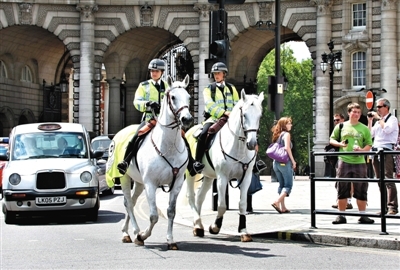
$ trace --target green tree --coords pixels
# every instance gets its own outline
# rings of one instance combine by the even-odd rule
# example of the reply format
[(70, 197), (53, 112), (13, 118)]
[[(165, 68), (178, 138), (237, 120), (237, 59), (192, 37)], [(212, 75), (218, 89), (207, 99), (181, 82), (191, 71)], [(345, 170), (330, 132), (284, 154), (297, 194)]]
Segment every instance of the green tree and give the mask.
[[(292, 49), (283, 46), (281, 49), (281, 69), (282, 73), (288, 81), (288, 88), (284, 93), (284, 108), (281, 116), (286, 116), (291, 117), (293, 121), (292, 133), (293, 151), (294, 157), (297, 163), (298, 170), (308, 164), (309, 153), (308, 152), (308, 134), (311, 137), (313, 125), (313, 83), (312, 70), (313, 66), (312, 59), (308, 59), (298, 62), (294, 56)], [(271, 142), (271, 129), (273, 125), (275, 116), (274, 112), (269, 111), (267, 107), (267, 102), (265, 102), (262, 119), (260, 125), (259, 142), (260, 140), (260, 148), (259, 152), (261, 157), (270, 165), (269, 168), (272, 168), (272, 161), (265, 154), (266, 149)], [(261, 64), (260, 68), (257, 75), (257, 86), (258, 92), (263, 91), (267, 101), (268, 95), (268, 76), (275, 76), (275, 50), (272, 50), (265, 58)]]

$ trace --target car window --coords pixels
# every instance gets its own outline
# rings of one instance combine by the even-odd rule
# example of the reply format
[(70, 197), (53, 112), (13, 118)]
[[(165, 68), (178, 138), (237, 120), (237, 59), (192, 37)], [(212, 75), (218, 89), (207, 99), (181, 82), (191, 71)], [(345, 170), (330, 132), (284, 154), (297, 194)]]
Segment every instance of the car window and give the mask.
[(20, 134), (15, 136), (14, 145), (12, 156), (15, 160), (25, 159), (48, 158), (53, 158), (57, 157), (62, 158), (88, 158), (88, 152), (85, 146), (85, 138), (82, 133), (54, 132), (47, 132), (45, 133), (34, 133)]
[(109, 139), (103, 139), (99, 140), (93, 141), (92, 146), (93, 150), (98, 150), (103, 151), (108, 150), (109, 146), (111, 142), (111, 140)]

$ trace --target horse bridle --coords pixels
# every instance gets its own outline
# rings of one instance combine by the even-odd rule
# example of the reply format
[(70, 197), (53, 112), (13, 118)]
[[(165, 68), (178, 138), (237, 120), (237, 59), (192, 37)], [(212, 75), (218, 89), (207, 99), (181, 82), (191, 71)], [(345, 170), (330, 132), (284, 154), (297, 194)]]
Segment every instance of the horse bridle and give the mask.
[(239, 140), (244, 141), (245, 141), (248, 132), (254, 132), (258, 133), (259, 129), (247, 129), (249, 130), (244, 129), (243, 118), (243, 114), (242, 107), (239, 108), (240, 112), (240, 117), (241, 127), (245, 135), (246, 136), (242, 136), (237, 134), (233, 131), (232, 130), (229, 125), (229, 120), (227, 123), (229, 129), (231, 133), (239, 138)]
[(179, 113), (184, 109), (189, 107), (187, 105), (183, 106), (177, 110), (175, 111), (173, 107), (172, 108), (172, 103), (170, 95), (170, 92), (176, 88), (179, 88), (177, 87), (172, 87), (174, 88), (170, 88), (166, 93), (167, 103), (169, 108), (173, 114), (174, 116), (175, 121), (171, 122), (173, 123), (167, 124), (166, 125), (159, 123), (163, 126), (168, 127), (173, 129), (180, 126)]
[[(177, 167), (173, 167), (172, 165), (167, 159), (163, 153), (159, 150), (154, 141), (152, 135), (151, 137), (150, 135), (152, 144), (158, 155), (162, 157), (168, 164), (172, 169), (173, 178), (168, 190), (166, 191), (163, 185), (161, 187), (164, 192), (170, 192), (172, 189), (175, 183), (177, 174), (178, 174), (180, 170), (186, 163), (189, 159), (189, 155), (187, 158), (184, 162), (179, 168)], [(166, 91), (167, 103), (169, 107), (169, 108), (173, 114), (175, 119), (176, 120), (171, 123), (166, 125), (161, 124), (158, 120), (157, 122), (161, 125), (165, 127), (173, 129), (180, 126), (179, 113), (184, 109), (189, 107), (187, 105), (183, 106), (176, 111), (173, 109), (170, 95), (169, 93), (175, 88), (177, 88), (178, 87), (174, 87), (174, 88), (171, 88), (167, 93)]]
[[(231, 184), (232, 180), (229, 181), (229, 183), (232, 188), (236, 188), (240, 186), (244, 178), (244, 176), (247, 170), (249, 165), (255, 158), (257, 154), (256, 151), (252, 159), (247, 163), (245, 163), (240, 160), (236, 159), (236, 158), (231, 156), (225, 152), (222, 145), (222, 141), (221, 132), (220, 133), (219, 131), (221, 152), (223, 153), (225, 159), (226, 161), (226, 157), (228, 157), (237, 162), (241, 164), (242, 164), (243, 172), (241, 179), (238, 182), (237, 186), (235, 187)], [(245, 136), (244, 137), (240, 135), (235, 134), (231, 129), (229, 125), (229, 121), (227, 122), (228, 126), (228, 128), (231, 132), (233, 134), (238, 137), (239, 137), (239, 141), (245, 141), (248, 132), (254, 132), (258, 133), (259, 129), (251, 129), (247, 130), (244, 128), (242, 107), (239, 108), (240, 112), (240, 122), (241, 128), (244, 132)]]

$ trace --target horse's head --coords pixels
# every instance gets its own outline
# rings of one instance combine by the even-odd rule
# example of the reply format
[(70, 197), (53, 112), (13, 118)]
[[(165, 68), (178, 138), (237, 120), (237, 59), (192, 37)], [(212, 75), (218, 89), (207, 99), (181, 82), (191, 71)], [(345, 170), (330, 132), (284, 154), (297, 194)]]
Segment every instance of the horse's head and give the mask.
[(238, 106), (240, 115), (240, 124), (242, 129), (245, 136), (247, 148), (250, 150), (254, 150), (257, 144), (257, 134), (259, 129), (260, 119), (262, 115), (262, 102), (264, 98), (263, 91), (258, 95), (246, 95), (244, 89), (242, 89), (241, 94), (241, 99), (235, 107)]
[(175, 120), (177, 124), (181, 125), (185, 127), (189, 127), (193, 121), (193, 118), (189, 110), (190, 100), (190, 96), (186, 89), (189, 83), (189, 75), (186, 75), (184, 81), (175, 81), (175, 83), (169, 75), (167, 83), (171, 86), (165, 93), (164, 105), (168, 106), (168, 116)]

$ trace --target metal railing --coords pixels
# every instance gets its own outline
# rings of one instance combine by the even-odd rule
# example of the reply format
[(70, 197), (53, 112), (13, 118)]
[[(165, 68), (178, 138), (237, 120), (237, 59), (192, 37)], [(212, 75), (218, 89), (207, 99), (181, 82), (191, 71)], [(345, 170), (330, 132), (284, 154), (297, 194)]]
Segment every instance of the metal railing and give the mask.
[[(394, 183), (399, 182), (399, 179), (391, 178), (385, 178), (385, 155), (400, 155), (400, 151), (378, 150), (380, 151), (368, 151), (346, 152), (310, 152), (310, 184), (311, 206), (311, 227), (316, 229), (316, 214), (334, 215), (353, 216), (359, 216), (376, 217), (381, 219), (381, 234), (388, 234), (386, 231), (386, 219), (391, 218), (400, 219), (400, 215), (390, 215), (386, 214), (387, 194), (385, 184), (392, 182)], [(316, 181), (347, 182), (371, 182), (380, 184), (380, 207), (381, 211), (380, 214), (364, 213), (356, 213), (340, 211), (317, 210), (315, 207), (315, 185)], [(373, 178), (335, 178), (315, 177), (315, 156), (336, 156), (340, 155), (356, 155), (375, 156), (379, 156), (380, 161), (380, 175)]]

